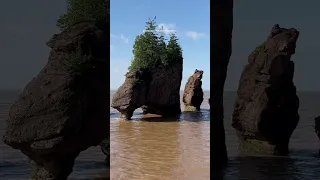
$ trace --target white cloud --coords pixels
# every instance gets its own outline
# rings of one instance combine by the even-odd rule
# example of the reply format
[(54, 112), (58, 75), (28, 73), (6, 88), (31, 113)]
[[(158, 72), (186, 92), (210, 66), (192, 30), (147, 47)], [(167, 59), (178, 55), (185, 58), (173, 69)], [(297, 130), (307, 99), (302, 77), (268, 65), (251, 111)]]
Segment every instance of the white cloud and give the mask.
[(157, 28), (157, 30), (160, 30), (164, 32), (165, 34), (176, 33), (176, 25), (174, 24), (170, 24), (160, 23)]
[(193, 31), (187, 31), (186, 34), (186, 36), (192, 38), (194, 40), (204, 37), (206, 37), (206, 34), (205, 33), (201, 33)]
[(120, 38), (124, 43), (128, 44), (129, 41), (127, 37), (126, 37), (122, 34), (121, 33)]
[(110, 35), (112, 39), (113, 38), (118, 39), (127, 44), (129, 43), (129, 39), (122, 34), (118, 35), (112, 34)]
[(114, 50), (114, 45), (110, 44), (110, 49), (111, 51)]

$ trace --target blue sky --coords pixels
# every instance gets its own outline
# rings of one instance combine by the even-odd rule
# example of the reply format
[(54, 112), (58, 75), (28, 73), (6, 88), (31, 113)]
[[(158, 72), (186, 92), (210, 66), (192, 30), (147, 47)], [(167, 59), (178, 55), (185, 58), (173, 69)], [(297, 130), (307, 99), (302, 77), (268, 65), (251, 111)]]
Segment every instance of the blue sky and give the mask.
[(142, 33), (145, 27), (145, 22), (150, 18), (156, 17), (157, 24), (164, 27), (164, 29), (175, 30), (179, 38), (179, 41), (183, 51), (184, 62), (183, 67), (183, 78), (181, 88), (183, 90), (187, 80), (193, 73), (195, 69), (200, 69), (204, 71), (203, 80), (203, 90), (209, 90), (210, 84), (210, 11), (209, 0), (200, 0), (195, 3), (194, 1), (170, 0), (155, 1), (145, 0), (115, 0), (110, 2), (111, 36), (110, 81), (110, 88), (113, 90), (117, 89), (124, 81), (128, 66), (129, 66), (133, 57), (132, 51), (134, 41), (136, 36)]

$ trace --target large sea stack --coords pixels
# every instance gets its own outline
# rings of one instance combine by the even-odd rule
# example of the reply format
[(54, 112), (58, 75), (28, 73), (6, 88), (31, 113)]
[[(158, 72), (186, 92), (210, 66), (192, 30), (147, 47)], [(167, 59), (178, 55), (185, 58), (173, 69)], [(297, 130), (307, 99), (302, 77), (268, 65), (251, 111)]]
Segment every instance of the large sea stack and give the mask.
[[(211, 85), (210, 93), (211, 95), (210, 99), (212, 99), (210, 104), (212, 129), (211, 130), (212, 133), (211, 144), (212, 147), (211, 152), (212, 161), (211, 162), (212, 169), (219, 171), (227, 162), (227, 153), (225, 141), (224, 122), (223, 123), (224, 115), (223, 100), (223, 96), (224, 86), (227, 74), (227, 69), (232, 51), (232, 41), (233, 19), (233, 0), (214, 0), (216, 1), (211, 1), (212, 5), (212, 10), (211, 8), (212, 16), (212, 26), (210, 34), (214, 41), (212, 41), (211, 50), (210, 62), (211, 66), (210, 75), (212, 76)], [(214, 176), (218, 173), (213, 173), (213, 179), (221, 179)]]
[(31, 179), (52, 180), (65, 180), (72, 171), (75, 158), (83, 151), (90, 147), (99, 145), (102, 140), (109, 138), (109, 113), (105, 110), (109, 105), (109, 100), (108, 75), (109, 71), (107, 63), (109, 63), (109, 56), (105, 51), (109, 46), (109, 34), (98, 28), (95, 21), (88, 20), (76, 23), (59, 34), (54, 35), (47, 45), (52, 49), (47, 63), (37, 76), (28, 83), (18, 98), (11, 107), (7, 123), (7, 127), (3, 138), (4, 143), (16, 149), (18, 149), (32, 160), (32, 164)]
[(299, 116), (298, 112), (299, 104), (299, 100), (296, 93), (296, 88), (293, 82), (294, 70), (294, 64), (291, 60), (291, 56), (295, 53), (296, 43), (300, 33), (294, 28), (289, 29), (281, 28), (276, 23), (266, 41), (259, 46), (252, 52), (248, 58), (248, 63), (245, 67), (241, 76), (237, 93), (237, 97), (233, 114), (232, 126), (236, 129), (240, 142), (240, 149), (242, 153), (247, 154), (280, 155), (287, 155), (289, 140), (299, 121)]
[(146, 115), (147, 113), (156, 114), (166, 116), (173, 116), (177, 115), (181, 113), (180, 100), (180, 89), (182, 77), (182, 59), (181, 62), (177, 62), (173, 64), (168, 67), (163, 68), (147, 69), (142, 69), (131, 71), (126, 74), (126, 78), (123, 84), (116, 92), (113, 97), (111, 107), (115, 108), (121, 113), (121, 117), (128, 120), (132, 117), (134, 110), (141, 107)]
[(185, 105), (185, 111), (200, 111), (200, 107), (203, 101), (203, 96), (204, 94), (202, 88), (202, 83), (201, 79), (202, 79), (203, 72), (202, 70), (198, 70), (196, 69), (193, 75), (189, 77), (189, 78), (185, 86), (183, 97), (183, 102)]

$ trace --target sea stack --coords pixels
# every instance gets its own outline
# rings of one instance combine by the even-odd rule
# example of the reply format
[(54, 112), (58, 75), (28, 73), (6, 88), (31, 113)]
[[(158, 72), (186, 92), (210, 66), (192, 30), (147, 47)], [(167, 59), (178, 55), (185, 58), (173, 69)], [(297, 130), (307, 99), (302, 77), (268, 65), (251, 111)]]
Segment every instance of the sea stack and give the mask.
[(293, 28), (289, 29), (281, 28), (275, 23), (266, 41), (256, 48), (248, 57), (248, 63), (245, 67), (241, 76), (237, 93), (237, 97), (233, 114), (232, 125), (237, 131), (238, 136), (240, 140), (240, 149), (243, 154), (282, 155), (287, 155), (289, 140), (299, 121), (299, 116), (298, 112), (299, 104), (299, 100), (296, 92), (296, 88), (293, 82), (294, 70), (294, 63), (291, 59), (291, 55), (295, 54), (296, 43), (300, 32)]
[(202, 70), (198, 70), (196, 69), (193, 75), (189, 77), (189, 78), (185, 86), (183, 97), (183, 102), (185, 106), (185, 111), (200, 111), (200, 107), (202, 103), (204, 98), (203, 97), (204, 94), (202, 88), (202, 81), (203, 72)]
[(80, 153), (90, 147), (99, 145), (102, 140), (109, 138), (109, 114), (106, 109), (109, 105), (109, 95), (108, 74), (110, 70), (108, 69), (109, 55), (104, 50), (109, 48), (109, 34), (98, 27), (95, 21), (85, 20), (76, 23), (59, 34), (54, 35), (47, 44), (51, 49), (48, 62), (38, 75), (29, 82), (12, 106), (10, 110), (5, 133), (3, 137), (4, 143), (16, 149), (18, 149), (32, 160), (31, 173), (31, 179), (42, 180), (66, 180), (69, 175), (72, 171), (75, 159)]
[(163, 117), (176, 116), (181, 113), (180, 100), (180, 89), (182, 77), (183, 63), (182, 49), (178, 43), (178, 39), (175, 33), (170, 34), (170, 39), (166, 43), (163, 34), (155, 34), (156, 28), (155, 18), (146, 22), (146, 30), (141, 34), (136, 37), (133, 52), (134, 57), (128, 69), (129, 71), (126, 75), (125, 81), (117, 90), (112, 99), (111, 107), (119, 111), (121, 118), (128, 120), (132, 118), (134, 112), (137, 108), (141, 108), (144, 114), (155, 114)]
[(116, 92), (113, 97), (111, 107), (117, 109), (120, 113), (121, 118), (128, 120), (130, 120), (133, 114), (134, 110), (141, 107), (145, 114), (151, 113), (152, 114), (156, 114), (164, 116), (173, 116), (177, 115), (181, 113), (180, 102), (180, 89), (182, 77), (182, 62), (178, 62), (166, 68), (143, 69), (127, 72), (125, 81)]

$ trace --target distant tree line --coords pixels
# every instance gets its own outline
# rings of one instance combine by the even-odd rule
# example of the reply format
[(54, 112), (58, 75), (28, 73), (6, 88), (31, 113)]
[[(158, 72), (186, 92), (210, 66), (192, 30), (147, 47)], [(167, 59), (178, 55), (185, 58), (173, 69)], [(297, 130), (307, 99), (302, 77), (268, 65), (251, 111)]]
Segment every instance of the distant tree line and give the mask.
[[(164, 67), (169, 66), (177, 62), (182, 62), (183, 59), (182, 54), (182, 50), (178, 42), (178, 39), (175, 33), (171, 33), (168, 43), (166, 43), (165, 32), (161, 31), (157, 31), (156, 18), (149, 20), (146, 24), (146, 28), (143, 34), (137, 36), (134, 43), (133, 49), (133, 53), (134, 57), (129, 67), (129, 71), (135, 70), (143, 68), (144, 69), (151, 69), (159, 67)], [(164, 29), (159, 29), (162, 30)]]

